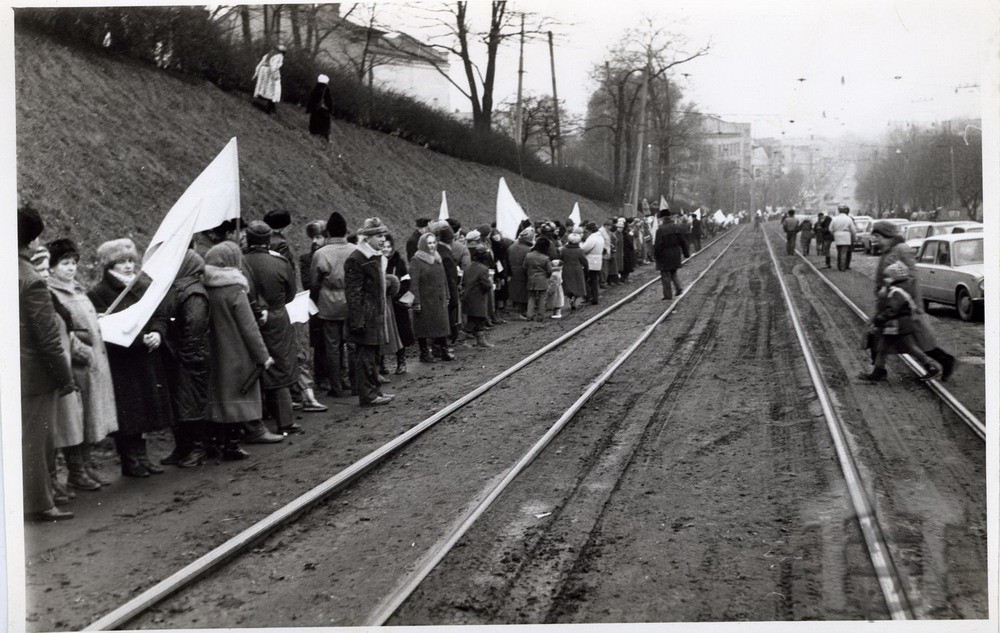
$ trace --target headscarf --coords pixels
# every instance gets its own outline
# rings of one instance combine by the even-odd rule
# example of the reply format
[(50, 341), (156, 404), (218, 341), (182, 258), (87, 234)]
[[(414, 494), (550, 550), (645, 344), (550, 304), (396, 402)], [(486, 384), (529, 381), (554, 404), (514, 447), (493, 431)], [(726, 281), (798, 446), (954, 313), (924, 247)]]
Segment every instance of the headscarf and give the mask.
[(418, 249), (414, 256), (416, 258), (429, 264), (442, 263), (441, 257), (436, 249), (432, 251), (428, 245), (428, 242), (431, 237), (434, 237), (432, 233), (426, 233), (421, 235), (418, 241)]
[(220, 268), (234, 268), (238, 270), (241, 268), (242, 256), (240, 249), (233, 241), (226, 241), (213, 246), (207, 253), (204, 260), (205, 266), (212, 266)]
[(190, 296), (194, 294), (206, 294), (202, 281), (205, 269), (205, 261), (193, 249), (189, 249), (185, 254), (178, 273), (173, 284), (173, 289), (176, 294), (176, 301), (181, 304)]
[(518, 241), (523, 244), (530, 246), (533, 244), (535, 237), (535, 232), (533, 228), (529, 226), (522, 231), (518, 236)]

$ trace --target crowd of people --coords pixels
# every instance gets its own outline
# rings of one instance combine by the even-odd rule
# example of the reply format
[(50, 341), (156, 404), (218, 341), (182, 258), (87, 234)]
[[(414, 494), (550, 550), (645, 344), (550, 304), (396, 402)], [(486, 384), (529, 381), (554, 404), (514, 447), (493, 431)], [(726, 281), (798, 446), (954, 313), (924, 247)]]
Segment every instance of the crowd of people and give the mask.
[[(141, 258), (131, 238), (118, 238), (100, 244), (96, 251), (101, 278), (88, 289), (77, 276), (81, 252), (69, 236), (38, 244), (45, 223), (32, 207), (18, 209), (24, 504), (26, 518), (44, 520), (72, 519), (73, 514), (61, 508), (80, 491), (97, 491), (110, 483), (94, 462), (93, 446), (110, 436), (120, 459), (122, 476), (142, 478), (164, 473), (163, 466), (194, 467), (213, 457), (234, 461), (249, 457), (243, 444), (281, 442), (289, 434), (302, 432), (293, 411), (322, 412), (328, 408), (315, 397), (318, 390), (333, 398), (356, 397), (360, 406), (383, 406), (395, 397), (384, 389), (392, 374), (406, 374), (411, 350), (421, 364), (454, 361), (456, 348), (490, 348), (489, 330), (505, 321), (562, 319), (564, 311), (600, 304), (603, 289), (630, 282), (633, 271), (655, 260), (662, 276), (664, 299), (682, 291), (675, 272), (690, 253), (689, 241), (699, 248), (704, 225), (697, 216), (660, 211), (657, 230), (652, 217), (610, 218), (600, 222), (523, 221), (513, 241), (488, 224), (465, 229), (459, 221), (420, 218), (406, 241), (398, 241), (379, 218), (369, 218), (351, 232), (341, 213), (303, 225), (310, 251), (296, 255), (284, 232), (291, 224), (290, 214), (279, 209), (243, 226), (233, 220), (195, 235), (169, 291), (128, 348), (103, 341), (99, 315), (119, 313), (140, 301), (151, 281), (140, 269)], [(174, 440), (173, 452), (159, 460), (149, 456), (145, 434), (170, 429)], [(316, 306), (307, 323), (293, 323), (287, 308), (302, 287)], [(60, 479), (57, 452), (62, 455), (67, 477)], [(707, 222), (706, 238), (718, 229)]]

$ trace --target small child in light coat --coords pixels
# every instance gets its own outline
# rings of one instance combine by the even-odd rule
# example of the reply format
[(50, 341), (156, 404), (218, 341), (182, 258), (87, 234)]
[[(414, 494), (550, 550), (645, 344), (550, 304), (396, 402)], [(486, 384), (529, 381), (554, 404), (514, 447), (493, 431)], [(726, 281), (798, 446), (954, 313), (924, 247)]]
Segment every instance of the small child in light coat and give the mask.
[(546, 292), (546, 309), (553, 311), (550, 318), (555, 319), (562, 319), (561, 310), (564, 305), (564, 296), (562, 288), (562, 284), (563, 264), (562, 260), (555, 259), (551, 261), (552, 267), (552, 271), (548, 281), (548, 286)]

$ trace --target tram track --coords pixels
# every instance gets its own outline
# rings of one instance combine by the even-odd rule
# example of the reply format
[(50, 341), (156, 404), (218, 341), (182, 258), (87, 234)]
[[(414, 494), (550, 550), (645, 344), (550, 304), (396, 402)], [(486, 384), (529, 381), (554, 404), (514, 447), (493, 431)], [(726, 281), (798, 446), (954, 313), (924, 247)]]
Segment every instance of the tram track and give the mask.
[[(552, 358), (566, 354), (563, 345), (579, 333), (641, 296), (651, 286), (658, 285), (658, 277), (654, 277), (623, 299), (524, 359), (463, 397), (458, 399), (387, 444), (358, 461), (340, 473), (220, 546), (90, 625), (88, 630), (101, 630), (120, 627), (130, 623), (144, 624), (144, 614), (151, 610), (163, 612), (157, 605), (171, 596), (183, 592), (200, 578), (238, 558), (248, 550), (263, 543), (263, 550), (268, 548), (266, 540), (280, 538), (274, 536), (312, 508), (322, 504), (329, 505), (330, 496), (346, 488), (363, 474), (377, 468), (382, 461), (402, 448), (421, 433), (446, 417), (453, 416), (461, 409), (498, 385), (503, 389), (513, 387), (513, 383), (499, 384), (509, 380), (518, 381), (526, 378), (514, 375), (539, 359), (554, 351)], [(700, 261), (721, 240), (729, 240), (726, 249), (735, 239), (730, 231), (706, 246), (690, 262)], [(476, 406), (455, 418), (460, 424), (476, 417)], [(663, 307), (658, 300), (642, 310), (659, 313)], [(450, 438), (453, 443), (469, 440), (460, 433)], [(151, 625), (163, 621), (162, 615), (148, 619)]]

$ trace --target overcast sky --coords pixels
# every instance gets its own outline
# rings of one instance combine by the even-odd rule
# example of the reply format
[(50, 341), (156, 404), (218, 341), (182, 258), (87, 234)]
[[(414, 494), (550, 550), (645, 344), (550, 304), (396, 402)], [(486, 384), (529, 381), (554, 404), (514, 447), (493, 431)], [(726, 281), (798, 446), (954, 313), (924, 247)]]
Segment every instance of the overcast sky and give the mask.
[[(843, 130), (865, 135), (881, 133), (892, 120), (931, 120), (980, 116), (980, 89), (960, 87), (982, 83), (983, 60), (991, 41), (996, 55), (998, 15), (996, 3), (985, 0), (946, 2), (939, 0), (771, 0), (767, 1), (676, 0), (609, 2), (561, 1), (510, 3), (555, 19), (558, 93), (569, 110), (582, 114), (594, 85), (589, 73), (628, 28), (641, 24), (646, 17), (685, 38), (690, 52), (708, 43), (711, 53), (682, 67), (691, 76), (676, 78), (703, 112), (715, 113), (729, 120), (753, 122), (753, 136), (839, 135)], [(525, 45), (525, 91), (549, 95), (551, 83), (547, 42)], [(517, 94), (517, 46), (513, 41), (502, 50), (497, 82), (498, 102)], [(398, 5), (382, 5), (389, 25), (426, 39), (431, 33), (413, 9)], [(485, 29), (489, 18), (489, 2), (473, 2), (471, 13), (474, 27)], [(451, 100), (452, 109), (472, 110), (467, 101), (455, 90)], [(453, 59), (453, 77), (464, 82), (457, 59)]]

